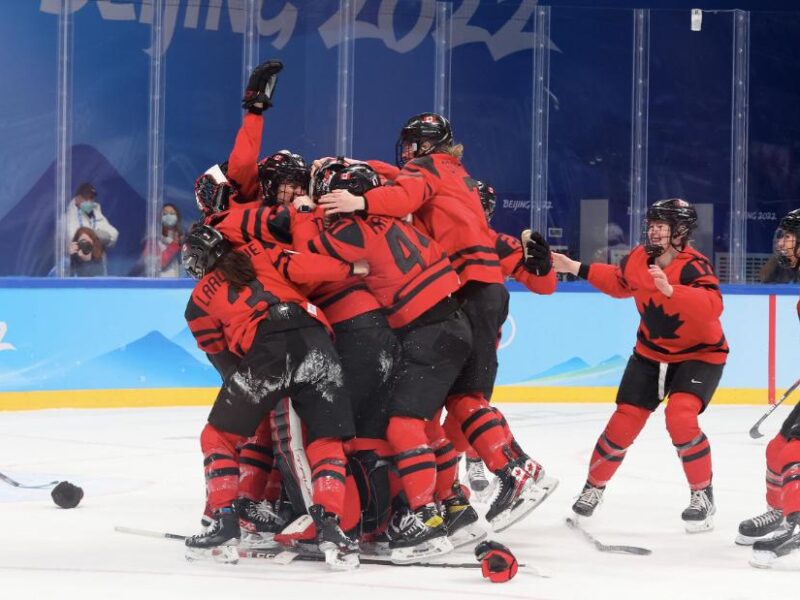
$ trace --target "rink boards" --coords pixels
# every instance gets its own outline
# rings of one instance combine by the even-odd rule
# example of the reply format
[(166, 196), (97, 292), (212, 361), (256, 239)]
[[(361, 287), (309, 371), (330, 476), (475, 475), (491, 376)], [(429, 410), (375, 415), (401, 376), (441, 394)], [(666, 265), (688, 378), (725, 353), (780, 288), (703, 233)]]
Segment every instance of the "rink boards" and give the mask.
[[(199, 405), (211, 403), (221, 381), (195, 343), (182, 318), (191, 285), (186, 281), (96, 280), (19, 280), (4, 280), (0, 286), (0, 411), (66, 407), (82, 408)], [(536, 296), (511, 283), (510, 315), (504, 327), (499, 353), (500, 364), (494, 400), (505, 402), (613, 402), (615, 390), (633, 346), (638, 319), (633, 300), (616, 300), (592, 291), (584, 284), (561, 284), (554, 296)], [(796, 286), (724, 286), (725, 306), (723, 325), (732, 351), (714, 402), (722, 403), (759, 404), (768, 402), (771, 386), (778, 394), (800, 375), (795, 366), (800, 363), (800, 352)]]

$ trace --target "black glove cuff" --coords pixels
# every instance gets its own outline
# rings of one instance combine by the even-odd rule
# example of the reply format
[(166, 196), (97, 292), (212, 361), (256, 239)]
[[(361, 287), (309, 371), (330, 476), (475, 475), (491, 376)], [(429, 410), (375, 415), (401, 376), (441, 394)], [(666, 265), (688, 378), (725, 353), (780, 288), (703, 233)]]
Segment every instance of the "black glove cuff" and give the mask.
[(578, 270), (577, 276), (582, 279), (587, 280), (589, 276), (589, 271), (590, 265), (583, 263), (581, 263)]

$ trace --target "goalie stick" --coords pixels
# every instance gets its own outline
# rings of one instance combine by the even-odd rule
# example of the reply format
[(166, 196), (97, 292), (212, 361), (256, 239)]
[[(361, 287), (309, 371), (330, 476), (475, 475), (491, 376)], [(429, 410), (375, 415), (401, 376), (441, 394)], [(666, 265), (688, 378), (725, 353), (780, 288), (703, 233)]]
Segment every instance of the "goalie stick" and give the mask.
[(580, 533), (586, 540), (594, 545), (596, 549), (602, 552), (628, 554), (644, 556), (652, 554), (652, 550), (645, 548), (635, 546), (621, 545), (607, 545), (602, 543), (582, 527), (576, 519), (571, 518), (567, 518), (566, 521), (567, 526)]
[[(257, 559), (276, 564), (288, 564), (294, 560), (316, 562), (325, 562), (325, 555), (300, 554), (290, 550), (283, 551), (238, 549), (239, 557), (245, 559)], [(360, 564), (370, 564), (401, 567), (410, 566), (441, 568), (457, 568), (480, 569), (482, 565), (478, 562), (449, 562), (445, 563), (423, 562), (399, 565), (392, 562), (388, 559), (360, 556)], [(173, 533), (119, 526), (113, 527), (116, 532), (155, 538), (181, 541), (185, 540), (188, 536)], [(524, 563), (518, 567), (527, 567)]]
[(13, 486), (14, 487), (28, 489), (44, 489), (55, 486), (59, 483), (59, 479), (48, 483), (36, 485), (28, 485), (22, 484), (7, 476), (0, 472), (0, 480), (1, 480)]
[(786, 391), (778, 401), (770, 407), (768, 411), (751, 427), (749, 434), (752, 439), (757, 439), (763, 437), (764, 434), (759, 431), (760, 426), (788, 397), (800, 384), (800, 379), (798, 379)]

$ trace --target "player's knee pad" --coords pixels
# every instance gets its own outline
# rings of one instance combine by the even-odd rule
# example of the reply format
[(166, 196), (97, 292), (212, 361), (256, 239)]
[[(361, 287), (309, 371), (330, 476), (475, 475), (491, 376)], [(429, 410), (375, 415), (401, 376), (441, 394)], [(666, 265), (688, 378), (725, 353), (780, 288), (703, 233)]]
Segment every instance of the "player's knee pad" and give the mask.
[(212, 453), (223, 453), (232, 456), (236, 456), (237, 452), (237, 446), (242, 443), (245, 439), (244, 437), (222, 431), (209, 423), (207, 423), (203, 429), (200, 436), (201, 449), (204, 455), (208, 455)]
[(381, 527), (388, 519), (391, 507), (391, 498), (389, 482), (389, 473), (390, 461), (371, 451), (360, 451), (348, 457), (348, 463), (357, 487), (361, 503), (361, 511), (362, 533), (369, 533)]
[(461, 394), (447, 397), (446, 406), (448, 413), (460, 423), (462, 423), (477, 411), (484, 409), (491, 410), (488, 402), (481, 394)]
[(469, 444), (461, 429), (460, 423), (457, 420), (454, 415), (448, 412), (442, 426), (446, 436), (451, 442), (459, 453), (468, 451), (471, 451)]
[(441, 423), (441, 417), (442, 409), (438, 409), (429, 422), (425, 421), (425, 429), (427, 437), (431, 441), (438, 440), (447, 436)]
[(781, 450), (778, 459), (778, 463), (781, 467), (779, 472), (783, 473), (787, 466), (794, 465), (800, 466), (800, 440), (790, 439)]
[(696, 437), (700, 432), (697, 417), (703, 406), (701, 399), (691, 394), (677, 393), (671, 396), (665, 410), (666, 427), (674, 444), (682, 444)]
[(774, 472), (780, 473), (782, 465), (780, 458), (782, 451), (788, 445), (788, 440), (778, 433), (768, 444), (766, 450), (766, 455), (767, 467)]
[(618, 404), (606, 428), (606, 435), (609, 440), (621, 448), (627, 448), (632, 444), (644, 426), (651, 413), (651, 412), (643, 408), (624, 403)]

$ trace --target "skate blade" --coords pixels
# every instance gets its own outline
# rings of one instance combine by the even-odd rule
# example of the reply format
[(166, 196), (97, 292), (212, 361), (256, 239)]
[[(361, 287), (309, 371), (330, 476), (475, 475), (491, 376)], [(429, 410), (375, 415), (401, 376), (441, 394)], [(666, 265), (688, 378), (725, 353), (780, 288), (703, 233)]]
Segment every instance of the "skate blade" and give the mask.
[(501, 532), (525, 517), (536, 508), (553, 493), (558, 486), (559, 480), (552, 477), (545, 476), (537, 483), (528, 488), (515, 506), (499, 514), (489, 522), (494, 532)]
[(497, 480), (495, 477), (486, 488), (480, 491), (472, 489), (472, 495), (471, 499), (476, 503), (483, 504), (490, 504), (497, 488)]
[(448, 536), (448, 538), (452, 544), (454, 549), (470, 544), (476, 544), (486, 538), (488, 534), (481, 526), (476, 523), (472, 523), (460, 529)]
[(428, 540), (416, 546), (392, 549), (390, 560), (396, 564), (410, 564), (421, 561), (425, 559), (446, 554), (450, 552), (454, 549), (453, 545), (447, 537), (443, 536)]
[(770, 551), (754, 551), (749, 563), (753, 567), (761, 569), (767, 569), (772, 568), (773, 564), (777, 557), (776, 554)]
[(385, 557), (391, 555), (391, 550), (388, 542), (362, 542), (360, 545), (360, 553), (366, 556), (377, 557)]
[(713, 516), (710, 516), (703, 521), (684, 521), (684, 526), (687, 533), (693, 534), (702, 533), (714, 530)]
[(326, 543), (322, 543), (319, 547), (324, 553), (326, 563), (332, 570), (343, 571), (348, 571), (357, 569), (360, 565), (358, 552), (342, 553), (334, 544)]
[(274, 550), (282, 547), (282, 545), (275, 541), (273, 533), (258, 533), (242, 532), (242, 537), (239, 544), (240, 548), (248, 550)]
[(202, 548), (186, 547), (185, 552), (185, 556), (186, 560), (191, 562), (198, 561), (211, 561), (224, 564), (237, 564), (239, 560), (239, 556), (237, 546), (232, 546), (220, 546), (212, 548)]

